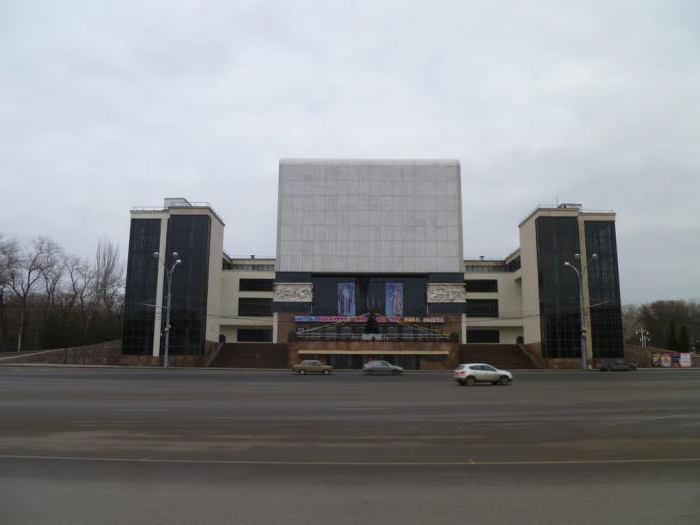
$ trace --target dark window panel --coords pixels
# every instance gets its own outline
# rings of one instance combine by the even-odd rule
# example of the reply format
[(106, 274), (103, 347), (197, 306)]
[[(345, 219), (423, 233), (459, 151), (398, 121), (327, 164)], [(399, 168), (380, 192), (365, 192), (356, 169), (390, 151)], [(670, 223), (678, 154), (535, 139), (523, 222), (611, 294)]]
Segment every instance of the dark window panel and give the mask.
[(481, 293), (492, 292), (498, 292), (498, 281), (494, 279), (469, 279), (465, 281), (466, 292), (477, 292)]
[(467, 317), (499, 317), (498, 300), (496, 299), (467, 299), (466, 304), (466, 313)]
[(238, 311), (239, 316), (269, 317), (272, 316), (272, 298), (239, 298), (238, 306), (239, 312)]
[(239, 288), (240, 291), (260, 291), (269, 292), (273, 291), (273, 287), (274, 279), (240, 279)]
[(237, 329), (237, 338), (238, 342), (272, 342), (272, 329)]
[(469, 329), (467, 332), (467, 343), (500, 343), (500, 338), (498, 330), (473, 330)]

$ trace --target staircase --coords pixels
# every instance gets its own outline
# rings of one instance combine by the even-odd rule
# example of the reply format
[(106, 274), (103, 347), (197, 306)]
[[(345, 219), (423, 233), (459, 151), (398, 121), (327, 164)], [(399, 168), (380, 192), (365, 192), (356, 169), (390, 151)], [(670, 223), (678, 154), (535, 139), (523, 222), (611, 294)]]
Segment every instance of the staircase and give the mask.
[(248, 368), (288, 368), (287, 344), (261, 343), (224, 343), (216, 356), (208, 366), (215, 367)]
[(459, 350), (459, 363), (484, 363), (489, 364), (497, 368), (507, 370), (530, 369), (536, 369), (537, 367), (527, 354), (516, 344), (461, 344)]

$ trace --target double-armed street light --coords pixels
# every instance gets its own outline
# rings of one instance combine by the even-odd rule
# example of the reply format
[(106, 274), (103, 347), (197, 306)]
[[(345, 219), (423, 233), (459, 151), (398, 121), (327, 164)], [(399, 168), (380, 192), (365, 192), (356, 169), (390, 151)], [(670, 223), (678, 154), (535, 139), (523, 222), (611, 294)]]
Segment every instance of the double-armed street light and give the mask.
[(581, 268), (580, 269), (567, 261), (563, 264), (575, 271), (578, 280), (579, 290), (580, 325), (581, 364), (582, 370), (587, 370), (586, 341), (585, 320), (584, 316), (583, 293), (583, 272), (587, 272), (588, 265), (593, 261), (598, 259), (597, 253), (594, 253), (585, 265), (581, 260), (581, 255), (577, 252), (574, 257), (578, 260)]
[(178, 252), (172, 252), (172, 264), (169, 269), (164, 260), (160, 258), (160, 254), (157, 251), (153, 253), (153, 257), (159, 260), (163, 265), (167, 275), (167, 289), (166, 293), (167, 297), (166, 302), (166, 319), (164, 331), (165, 332), (164, 343), (164, 352), (163, 367), (166, 368), (169, 366), (168, 357), (169, 359), (169, 343), (170, 323), (171, 301), (171, 290), (172, 276), (175, 268), (183, 262), (179, 257)]

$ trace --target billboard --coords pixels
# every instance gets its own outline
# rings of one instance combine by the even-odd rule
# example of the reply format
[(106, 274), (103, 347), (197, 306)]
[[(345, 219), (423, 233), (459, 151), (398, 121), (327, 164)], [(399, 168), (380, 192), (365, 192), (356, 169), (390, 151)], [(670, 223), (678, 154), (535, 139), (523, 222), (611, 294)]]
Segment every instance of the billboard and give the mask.
[(386, 316), (391, 317), (403, 317), (403, 283), (386, 283), (385, 288), (385, 298)]
[(338, 310), (337, 312), (339, 316), (356, 316), (355, 301), (355, 282), (348, 282), (346, 283), (337, 283), (337, 298)]

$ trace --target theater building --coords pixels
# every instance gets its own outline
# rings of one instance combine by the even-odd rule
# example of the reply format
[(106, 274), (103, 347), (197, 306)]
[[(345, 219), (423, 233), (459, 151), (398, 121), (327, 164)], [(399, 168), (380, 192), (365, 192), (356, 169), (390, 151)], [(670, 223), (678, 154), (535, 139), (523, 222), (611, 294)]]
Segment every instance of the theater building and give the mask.
[(278, 197), (277, 258), (230, 258), (223, 250), (223, 221), (208, 204), (191, 203), (183, 199), (166, 199), (162, 207), (132, 209), (124, 315), (123, 362), (157, 364), (163, 356), (168, 273), (174, 251), (182, 261), (172, 273), (169, 356), (173, 365), (240, 366), (285, 366), (305, 358), (318, 358), (338, 368), (358, 368), (368, 359), (382, 358), (410, 369), (448, 369), (463, 361), (485, 361), (513, 368), (579, 366), (581, 354), (579, 288), (577, 273), (564, 265), (567, 260), (581, 270), (587, 359), (622, 356), (621, 312), (614, 212), (587, 212), (578, 204), (536, 207), (519, 225), (520, 246), (504, 259), (464, 260), (460, 164), (454, 160), (328, 160), (292, 159), (280, 161)]

